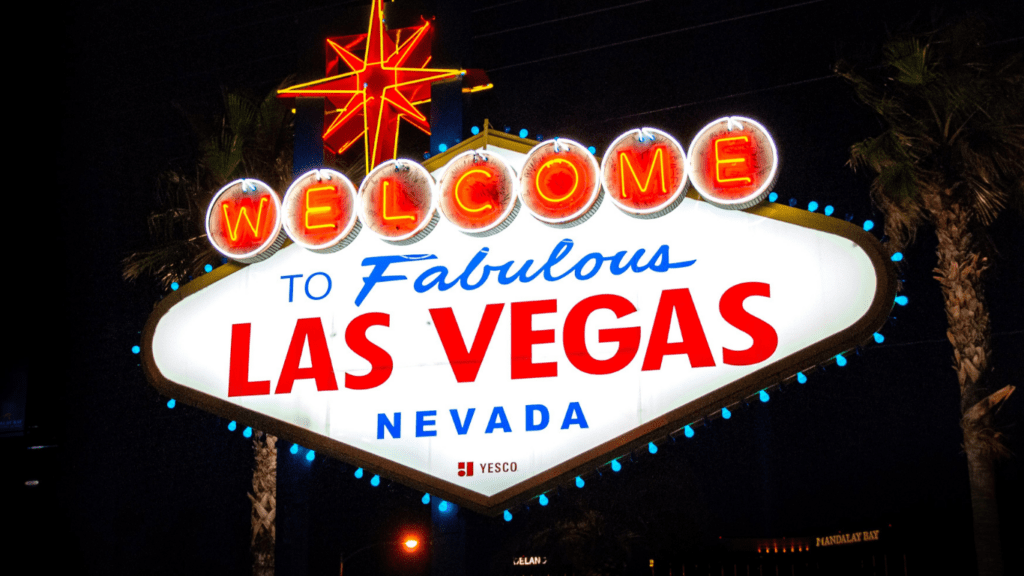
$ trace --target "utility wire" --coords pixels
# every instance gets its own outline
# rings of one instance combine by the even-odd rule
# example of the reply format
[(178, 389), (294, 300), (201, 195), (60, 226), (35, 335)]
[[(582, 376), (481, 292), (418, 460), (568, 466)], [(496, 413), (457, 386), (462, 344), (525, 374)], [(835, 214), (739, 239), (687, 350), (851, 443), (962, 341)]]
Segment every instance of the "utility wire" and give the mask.
[(837, 77), (833, 75), (825, 75), (816, 77), (772, 86), (743, 92), (729, 94), (713, 98), (681, 104), (640, 112), (630, 114), (603, 120), (604, 123), (618, 120), (663, 112), (732, 98), (744, 96), (805, 84), (816, 82), (823, 80)]
[(476, 35), (471, 38), (475, 39), (488, 37), (548, 24), (577, 18), (594, 14), (650, 2), (651, 0), (637, 0), (632, 2), (571, 15), (524, 25)]
[(715, 21), (675, 29), (636, 38), (591, 47), (513, 64), (492, 68), (486, 71), (491, 72), (509, 69), (571, 56), (608, 48), (620, 46), (688, 31), (741, 20), (787, 10), (820, 3), (827, 0), (811, 0), (806, 2), (741, 15)]
[(500, 7), (518, 3), (525, 1), (523, 0), (512, 0), (510, 1), (504, 2), (492, 5), (474, 9), (470, 13), (476, 13), (481, 12)]

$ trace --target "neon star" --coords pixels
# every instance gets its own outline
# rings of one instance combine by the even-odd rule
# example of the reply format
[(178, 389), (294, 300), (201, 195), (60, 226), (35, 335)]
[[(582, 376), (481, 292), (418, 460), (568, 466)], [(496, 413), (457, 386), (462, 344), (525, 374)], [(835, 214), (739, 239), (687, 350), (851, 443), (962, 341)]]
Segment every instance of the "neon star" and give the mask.
[[(416, 106), (430, 101), (430, 87), (432, 83), (465, 75), (467, 71), (458, 69), (435, 69), (426, 67), (431, 59), (430, 50), (433, 28), (426, 19), (419, 27), (389, 30), (384, 27), (383, 0), (373, 0), (367, 34), (326, 39), (328, 77), (279, 90), (279, 97), (323, 97), (325, 101), (326, 126), (323, 134), (324, 146), (337, 154), (343, 153), (362, 137), (365, 144), (367, 173), (382, 162), (397, 156), (399, 122), (402, 118), (425, 133), (430, 134), (429, 120)], [(355, 55), (362, 45), (362, 57)]]

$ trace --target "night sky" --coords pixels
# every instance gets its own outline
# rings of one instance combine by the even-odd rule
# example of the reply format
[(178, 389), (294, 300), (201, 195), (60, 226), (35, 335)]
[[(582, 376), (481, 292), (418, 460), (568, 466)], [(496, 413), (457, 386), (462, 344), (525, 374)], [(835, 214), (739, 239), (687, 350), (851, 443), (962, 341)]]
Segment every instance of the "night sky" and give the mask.
[[(39, 565), (61, 564), (89, 574), (247, 573), (252, 443), (226, 428), (227, 421), (183, 404), (169, 411), (130, 351), (160, 293), (150, 282), (126, 283), (120, 277), (120, 260), (147, 243), (146, 215), (157, 206), (156, 176), (168, 168), (188, 166), (195, 158), (195, 143), (184, 114), (215, 115), (225, 88), (264, 94), (291, 74), (299, 82), (323, 74), (322, 37), (359, 33), (365, 29), (369, 2), (93, 2), (60, 12), (65, 56), (55, 70), (64, 85), (59, 143), (67, 184), (56, 193), (61, 234), (47, 237), (50, 253), (23, 262), (48, 277), (44, 293), (29, 283), (17, 288), (19, 301), (50, 301), (46, 318), (10, 349), (6, 375), (28, 370), (28, 435), (1, 439), (4, 501), (15, 507), (16, 547)], [(490, 0), (443, 2), (400, 0), (387, 6), (390, 27), (412, 26), (421, 14), (438, 17), (433, 66), (485, 69), (495, 88), (464, 99), (464, 138), (487, 117), (495, 127), (570, 138), (603, 150), (619, 133), (638, 126), (659, 127), (686, 143), (707, 121), (733, 114), (757, 118), (771, 130), (780, 150), (779, 202), (833, 204), (838, 216), (882, 221), (867, 199), (868, 178), (846, 167), (849, 145), (882, 129), (831, 69), (838, 59), (875, 66), (883, 39), (908, 29), (923, 30), (974, 9), (990, 26), (990, 41), (1020, 52), (1024, 31), (1010, 2), (834, 1), (715, 2)], [(936, 259), (930, 229), (906, 253), (903, 284), (910, 301), (884, 329), (886, 343), (866, 348), (846, 366), (813, 373), (809, 384), (788, 386), (765, 405), (752, 406), (652, 455), (642, 454), (617, 475), (592, 476), (583, 491), (566, 485), (545, 509), (519, 510), (511, 523), (465, 511), (469, 573), (505, 572), (513, 555), (537, 553), (536, 534), (561, 521), (597, 514), (606, 529), (601, 538), (580, 546), (590, 556), (608, 553), (631, 532), (629, 570), (645, 567), (647, 557), (672, 562), (703, 553), (716, 538), (803, 536), (888, 527), (917, 564), (973, 571), (966, 461), (960, 449), (959, 400), (940, 293), (930, 274)], [(309, 574), (336, 574), (338, 553), (390, 538), (408, 527), (429, 531), (430, 513), (417, 492), (386, 479), (378, 489), (352, 477), (352, 466), (322, 457), (283, 471), (309, 490)], [(997, 248), (988, 291), (997, 386), (1018, 382), (1024, 370), (1024, 268), (1015, 255), (1024, 244), (1019, 218), (1008, 212), (994, 227)], [(1000, 464), (998, 472), (1007, 574), (1022, 568), (1022, 475), (1019, 457)], [(345, 573), (429, 573), (424, 558), (397, 561), (374, 551)], [(1021, 455), (1024, 401), (1019, 390), (998, 416), (1012, 451)], [(405, 129), (399, 148), (420, 159), (428, 140)]]

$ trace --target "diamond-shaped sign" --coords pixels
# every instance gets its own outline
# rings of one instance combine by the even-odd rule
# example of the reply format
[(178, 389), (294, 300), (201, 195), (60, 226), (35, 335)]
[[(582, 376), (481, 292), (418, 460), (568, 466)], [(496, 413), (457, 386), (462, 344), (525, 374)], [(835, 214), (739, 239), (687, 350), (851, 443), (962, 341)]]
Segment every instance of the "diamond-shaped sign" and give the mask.
[[(691, 195), (657, 218), (639, 218), (607, 202), (588, 213), (589, 219), (572, 227), (556, 227), (519, 210), (497, 234), (469, 236), (443, 217), (413, 244), (388, 243), (365, 228), (337, 253), (316, 253), (292, 243), (264, 261), (246, 266), (227, 264), (179, 289), (158, 305), (145, 330), (145, 367), (153, 383), (161, 392), (483, 512), (495, 513), (729, 405), (866, 341), (885, 321), (896, 293), (893, 269), (876, 238), (847, 222), (774, 204), (759, 205), (744, 211), (720, 209)], [(482, 140), (480, 154), (497, 154), (518, 171), (525, 155)], [(455, 190), (471, 209), (475, 191)], [(436, 162), (455, 157), (465, 145)]]

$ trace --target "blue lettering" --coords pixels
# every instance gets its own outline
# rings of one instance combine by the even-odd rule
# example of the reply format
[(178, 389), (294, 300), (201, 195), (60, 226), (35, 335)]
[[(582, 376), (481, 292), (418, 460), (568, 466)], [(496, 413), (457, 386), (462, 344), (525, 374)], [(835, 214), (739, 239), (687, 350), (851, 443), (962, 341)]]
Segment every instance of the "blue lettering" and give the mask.
[(552, 267), (566, 257), (573, 247), (573, 241), (570, 239), (562, 239), (552, 251), (547, 261), (542, 267), (544, 278), (548, 281), (557, 281), (572, 273), (572, 269), (568, 270), (564, 273), (558, 276), (554, 276), (550, 273)]
[[(442, 291), (447, 291), (458, 284), (458, 278), (449, 283), (444, 282), (448, 273), (448, 269), (443, 266), (437, 266), (429, 269), (420, 275), (414, 282), (414, 288), (418, 293), (423, 293), (436, 286)], [(433, 276), (433, 279), (427, 281), (426, 278)]]
[(388, 419), (386, 414), (378, 413), (377, 439), (383, 439), (385, 427), (390, 433), (393, 438), (400, 438), (401, 420), (401, 413), (394, 413), (394, 419), (393, 423)]
[(457, 409), (451, 409), (450, 413), (458, 435), (464, 435), (467, 433), (475, 412), (475, 408), (470, 408), (467, 412), (466, 417), (464, 421), (460, 421), (459, 415)]
[(493, 432), (495, 428), (500, 428), (505, 432), (510, 432), (512, 431), (503, 408), (499, 406), (494, 408), (485, 431), (486, 435)]
[[(331, 279), (325, 272), (317, 272), (312, 274), (306, 279), (305, 286), (305, 292), (308, 298), (312, 300), (320, 300), (326, 297), (330, 293), (332, 285)], [(322, 295), (318, 297), (313, 296), (310, 292), (309, 288), (310, 282), (313, 278), (318, 276), (323, 276), (327, 281), (327, 285), (326, 289)]]
[[(535, 405), (526, 405), (526, 422), (525, 431), (536, 431), (545, 429), (549, 422), (549, 412), (545, 405), (535, 404)], [(535, 422), (534, 416), (539, 413), (540, 415), (540, 423)]]
[[(599, 252), (588, 253), (562, 273), (555, 273), (553, 268), (569, 256), (574, 244), (571, 239), (563, 239), (555, 245), (545, 262), (531, 274), (535, 261), (529, 258), (514, 272), (516, 261), (509, 261), (499, 265), (483, 264), (490, 251), (485, 246), (475, 254), (458, 276), (449, 281), (450, 269), (445, 266), (434, 266), (419, 274), (414, 281), (414, 288), (417, 293), (423, 293), (435, 288), (442, 292), (458, 286), (467, 291), (475, 290), (486, 284), (495, 272), (499, 284), (528, 283), (542, 275), (546, 281), (555, 282), (573, 274), (579, 280), (588, 280), (599, 274), (605, 262), (609, 262), (609, 270), (615, 277), (629, 271), (639, 273), (649, 270), (660, 273), (693, 265), (697, 260), (671, 262), (668, 245), (661, 245), (652, 255), (647, 264), (640, 264), (646, 249), (637, 249), (627, 261), (628, 250), (620, 251), (611, 256), (606, 256)], [(361, 304), (375, 285), (386, 282), (407, 280), (405, 275), (386, 275), (387, 266), (401, 262), (437, 259), (435, 254), (412, 255), (368, 257), (362, 261), (362, 266), (372, 266), (355, 301), (357, 306)], [(307, 296), (315, 300), (323, 299), (330, 290), (330, 279), (324, 272), (317, 272), (307, 278)], [(327, 292), (315, 298), (309, 293), (308, 285), (312, 277), (323, 274), (328, 280)], [(293, 300), (294, 278), (301, 278), (302, 274), (280, 277), (289, 280), (289, 303)], [(470, 277), (480, 269), (480, 278), (474, 282)]]
[(389, 276), (383, 275), (389, 265), (394, 263), (403, 262), (436, 259), (436, 256), (432, 254), (421, 254), (419, 255), (383, 256), (365, 258), (361, 263), (362, 266), (374, 266), (367, 277), (363, 278), (364, 284), (355, 301), (355, 305), (359, 306), (368, 295), (374, 286), (379, 283), (386, 282), (404, 280), (408, 278), (405, 276), (393, 275)]
[(585, 418), (579, 402), (571, 402), (568, 407), (565, 417), (561, 426), (561, 430), (566, 430), (572, 425), (577, 425), (581, 428), (589, 428), (588, 424)]
[(437, 434), (436, 430), (426, 430), (426, 426), (434, 427), (436, 421), (432, 419), (427, 420), (427, 416), (432, 417), (436, 416), (436, 410), (431, 410), (429, 411), (418, 411), (416, 414), (416, 437), (427, 437), (436, 436)]
[(303, 274), (295, 274), (293, 275), (289, 275), (281, 276), (281, 279), (288, 279), (289, 283), (288, 302), (293, 302), (294, 286), (294, 280), (297, 278), (301, 278)]

